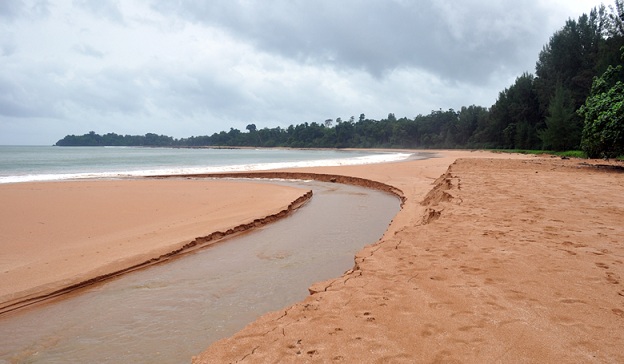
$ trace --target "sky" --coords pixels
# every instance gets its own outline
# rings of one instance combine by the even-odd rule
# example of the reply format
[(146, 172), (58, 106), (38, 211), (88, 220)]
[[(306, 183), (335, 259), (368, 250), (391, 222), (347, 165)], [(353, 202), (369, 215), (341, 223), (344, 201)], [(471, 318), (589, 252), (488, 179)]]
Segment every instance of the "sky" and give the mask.
[(410, 118), (435, 111), (474, 105), (490, 107), (503, 89), (507, 88), (524, 72), (533, 72), (540, 51), (555, 31), (561, 29), (567, 20), (588, 12), (602, 1), (579, 0), (209, 0), (0, 0), (0, 145), (51, 145), (68, 134), (82, 135), (89, 132), (140, 135), (153, 132), (177, 138), (206, 135), (235, 128), (244, 131), (249, 123), (262, 129), (350, 117), (385, 118), (389, 113)]

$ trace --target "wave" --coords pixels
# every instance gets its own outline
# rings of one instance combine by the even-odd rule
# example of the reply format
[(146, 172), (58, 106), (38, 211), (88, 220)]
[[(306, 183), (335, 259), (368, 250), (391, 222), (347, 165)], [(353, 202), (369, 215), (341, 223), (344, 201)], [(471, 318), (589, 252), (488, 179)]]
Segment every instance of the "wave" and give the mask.
[(385, 153), (383, 154), (378, 154), (338, 159), (326, 159), (303, 161), (275, 162), (265, 163), (241, 164), (216, 166), (163, 168), (156, 167), (148, 169), (119, 171), (107, 171), (72, 173), (49, 173), (0, 176), (0, 184), (9, 183), (35, 182), (69, 180), (96, 179), (114, 179), (138, 177), (144, 177), (160, 175), (177, 175), (211, 173), (258, 171), (291, 168), (337, 166), (361, 165), (401, 161), (413, 156), (413, 153)]

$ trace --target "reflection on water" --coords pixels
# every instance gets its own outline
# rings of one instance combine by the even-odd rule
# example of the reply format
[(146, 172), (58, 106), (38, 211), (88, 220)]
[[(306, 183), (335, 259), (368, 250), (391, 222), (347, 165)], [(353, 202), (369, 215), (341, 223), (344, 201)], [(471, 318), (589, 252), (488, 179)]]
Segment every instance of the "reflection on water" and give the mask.
[(120, 363), (184, 363), (207, 347), (210, 343), (234, 333), (263, 313), (279, 309), (305, 298), (312, 283), (338, 276), (353, 266), (353, 257), (363, 246), (377, 241), (399, 209), (398, 199), (385, 193), (352, 186), (314, 182), (292, 182), (297, 186), (315, 190), (310, 202), (291, 216), (268, 226), (166, 263), (135, 272), (81, 291), (53, 302), (0, 317), (0, 362), (37, 363)]

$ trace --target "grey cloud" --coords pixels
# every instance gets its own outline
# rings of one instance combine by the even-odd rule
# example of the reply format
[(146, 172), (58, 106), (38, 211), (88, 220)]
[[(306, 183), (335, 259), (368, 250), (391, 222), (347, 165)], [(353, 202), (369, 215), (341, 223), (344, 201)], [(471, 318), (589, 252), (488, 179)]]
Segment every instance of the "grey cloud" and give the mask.
[(17, 45), (13, 42), (12, 41), (8, 41), (1, 44), (0, 45), (0, 56), (10, 56), (15, 53), (17, 49)]
[(76, 52), (83, 55), (96, 58), (102, 58), (104, 57), (104, 53), (99, 51), (96, 49), (88, 45), (84, 44), (73, 45), (72, 49)]
[(5, 116), (17, 118), (31, 118), (53, 116), (55, 112), (49, 107), (51, 106), (47, 101), (46, 91), (46, 86), (42, 84), (38, 74), (33, 77), (24, 77), (21, 75), (10, 75), (0, 75), (0, 116)]
[(104, 70), (95, 74), (83, 74), (76, 78), (69, 80), (63, 80), (65, 71), (54, 66), (48, 66), (44, 69), (30, 69), (30, 72), (19, 72), (12, 76), (7, 75), (0, 78), (0, 115), (9, 117), (28, 118), (72, 118), (71, 112), (80, 109), (94, 113), (109, 115), (115, 113), (127, 114), (138, 113), (143, 107), (142, 90), (132, 81), (134, 76), (126, 71), (114, 70)]
[[(29, 117), (37, 117), (39, 116), (36, 111), (24, 104), (15, 99), (13, 95), (7, 94), (3, 94), (0, 97), (0, 115), (10, 117), (24, 118)], [(4, 85), (0, 85), (0, 90), (2, 90)]]
[(5, 1), (0, 1), (0, 17), (11, 21), (24, 16), (35, 18), (47, 17), (50, 13), (49, 9), (50, 5), (49, 0), (36, 0), (32, 1), (14, 0), (7, 0)]
[(129, 114), (134, 114), (139, 112), (143, 109), (144, 101), (144, 93), (140, 86), (135, 82), (137, 75), (130, 71), (112, 68), (104, 70), (94, 74), (85, 74), (64, 88), (65, 92), (62, 99), (56, 101), (60, 102), (73, 104), (80, 108), (94, 111), (100, 114), (110, 115), (114, 113)]
[(16, 17), (21, 13), (24, 8), (24, 3), (21, 1), (0, 1), (0, 18), (8, 19), (12, 19)]
[(88, 11), (97, 17), (103, 18), (115, 23), (124, 24), (124, 17), (119, 7), (119, 2), (115, 0), (74, 0), (73, 5)]
[(243, 94), (237, 85), (228, 83), (213, 74), (200, 71), (189, 72), (157, 67), (138, 70), (110, 67), (90, 73), (84, 72), (68, 78), (65, 70), (51, 65), (44, 69), (31, 69), (27, 72), (15, 69), (15, 76), (6, 75), (0, 78), (0, 116), (25, 118), (39, 117), (62, 118), (71, 119), (76, 116), (71, 114), (78, 111), (85, 114), (116, 116), (126, 120), (149, 113), (150, 106), (159, 113), (190, 117), (202, 114), (211, 114), (224, 117), (234, 117), (251, 104), (249, 98)]
[(519, 55), (544, 23), (535, 9), (537, 5), (526, 2), (508, 3), (504, 6), (493, 6), (484, 1), (467, 1), (456, 5), (441, 1), (389, 1), (385, 0), (307, 1), (285, 1), (261, 2), (181, 0), (174, 3), (162, 0), (152, 0), (152, 7), (164, 14), (175, 13), (182, 17), (211, 26), (223, 27), (236, 36), (245, 39), (260, 49), (300, 61), (320, 62), (339, 67), (362, 69), (378, 77), (393, 69), (414, 67), (422, 69), (447, 79), (479, 83), (488, 78), (495, 69), (520, 63)]
[(43, 18), (49, 16), (50, 14), (50, 9), (51, 3), (47, 0), (35, 0), (29, 10), (29, 12), (32, 16), (37, 17)]
[[(143, 116), (151, 119), (151, 124), (159, 126), (160, 130), (171, 135), (187, 137), (193, 135), (205, 134), (225, 127), (225, 125), (219, 126), (216, 120), (230, 120), (227, 125), (232, 125), (231, 120), (243, 118), (251, 102), (243, 93), (240, 88), (221, 79), (219, 75), (201, 70), (166, 69), (159, 66), (144, 69), (134, 83), (139, 85), (134, 91), (140, 94)], [(189, 129), (189, 124), (195, 123), (195, 130)]]

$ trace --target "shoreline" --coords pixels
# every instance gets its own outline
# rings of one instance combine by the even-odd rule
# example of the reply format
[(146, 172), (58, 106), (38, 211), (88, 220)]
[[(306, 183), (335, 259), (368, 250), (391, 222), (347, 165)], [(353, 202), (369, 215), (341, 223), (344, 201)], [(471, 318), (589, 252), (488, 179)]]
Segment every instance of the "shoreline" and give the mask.
[[(49, 250), (30, 250), (29, 260), (31, 265), (36, 261), (40, 269), (35, 272), (31, 271), (31, 266), (17, 269), (0, 260), (0, 284), (4, 289), (0, 290), (0, 315), (8, 313), (53, 299), (80, 289), (124, 274), (172, 259), (270, 223), (286, 216), (307, 202), (312, 196), (311, 191), (307, 191), (276, 212), (272, 210), (261, 216), (249, 215), (241, 222), (230, 220), (227, 225), (215, 227), (200, 234), (195, 230), (194, 235), (185, 234), (182, 238), (174, 234), (168, 234), (169, 241), (158, 241), (158, 250), (139, 242), (144, 248), (136, 249), (129, 254), (120, 252), (114, 258), (104, 259), (100, 257), (91, 259), (87, 267), (84, 262), (74, 269), (71, 275), (50, 278), (46, 272), (62, 269), (61, 265), (67, 264), (67, 257), (60, 263), (60, 257)], [(163, 180), (178, 184), (186, 180), (232, 183), (226, 179), (251, 179), (250, 184), (254, 184), (253, 179), (311, 179), (323, 182), (342, 183), (380, 190), (397, 196), (403, 205), (404, 199), (402, 191), (386, 184), (364, 178), (344, 176), (340, 174), (330, 174), (299, 172), (288, 172), (284, 170), (274, 169), (269, 170), (211, 173), (160, 175), (114, 179), (93, 179), (59, 180), (0, 184), (0, 194), (7, 202), (0, 214), (3, 219), (4, 230), (19, 229), (24, 230), (24, 227), (16, 227), (16, 221), (10, 219), (10, 210), (19, 205), (35, 205), (42, 202), (12, 200), (7, 197), (14, 194), (15, 190), (41, 190), (55, 186), (67, 186), (71, 189), (77, 184), (82, 187), (92, 189), (94, 185), (104, 185), (145, 182)], [(44, 241), (43, 236), (55, 235), (53, 227), (34, 238)], [(72, 255), (83, 257), (90, 247), (85, 245)], [(8, 248), (4, 246), (4, 254), (13, 252), (22, 247), (14, 246)], [(0, 236), (4, 240), (16, 239), (17, 234), (13, 231), (13, 236)], [(78, 197), (65, 202), (72, 204), (82, 203)], [(20, 276), (20, 284), (15, 284), (16, 276)], [(112, 243), (107, 244), (103, 249), (111, 249)], [(41, 256), (41, 254), (53, 254), (51, 258)], [(422, 160), (416, 157), (411, 157), (406, 160)], [(71, 229), (64, 220), (64, 229)], [(131, 238), (137, 238), (139, 233), (135, 232)], [(304, 169), (325, 167), (298, 167)], [(240, 209), (236, 204), (229, 208)], [(405, 151), (413, 154), (421, 151)], [(51, 264), (51, 260), (55, 260), (57, 265)], [(273, 188), (287, 188), (273, 185)], [(149, 230), (140, 233), (150, 234)], [(92, 192), (98, 193), (96, 187)], [(28, 214), (23, 213), (21, 219)]]
[[(56, 181), (143, 178), (159, 175), (171, 175), (181, 176), (190, 174), (248, 172), (272, 170), (277, 169), (321, 166), (362, 165), (395, 161), (414, 157), (412, 152), (380, 151), (321, 149), (298, 149), (304, 155), (296, 154), (297, 149), (261, 148), (236, 148), (237, 152), (224, 152), (214, 148), (198, 148), (215, 151), (217, 154), (205, 152), (194, 152), (190, 154), (186, 152), (170, 152), (160, 155), (161, 150), (179, 150), (180, 148), (144, 148), (136, 147), (128, 148), (86, 147), (92, 149), (109, 150), (105, 154), (114, 160), (120, 156), (116, 154), (118, 149), (125, 150), (122, 154), (146, 153), (147, 162), (141, 164), (131, 163), (122, 166), (107, 162), (97, 168), (60, 169), (55, 165), (42, 161), (40, 171), (29, 173), (20, 167), (16, 169), (9, 165), (0, 178), (0, 184)], [(52, 159), (73, 157), (81, 158), (75, 147), (63, 147), (64, 152), (50, 151)], [(32, 148), (26, 148), (26, 153), (32, 153)], [(184, 149), (199, 149), (197, 148), (181, 148)]]

